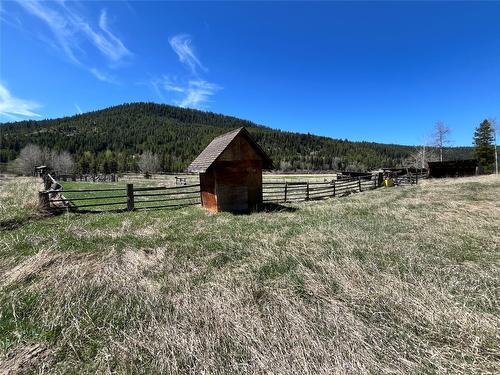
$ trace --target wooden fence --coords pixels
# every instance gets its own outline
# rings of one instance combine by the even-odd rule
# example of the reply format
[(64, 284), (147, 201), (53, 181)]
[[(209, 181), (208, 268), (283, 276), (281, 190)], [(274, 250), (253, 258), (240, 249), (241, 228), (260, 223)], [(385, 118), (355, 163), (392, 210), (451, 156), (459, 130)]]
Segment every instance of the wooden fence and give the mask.
[[(93, 189), (71, 189), (65, 190), (49, 173), (43, 176), (45, 191), (39, 192), (39, 200), (42, 209), (53, 211), (75, 211), (79, 212), (96, 211), (127, 211), (147, 209), (176, 208), (201, 204), (200, 184), (181, 185), (170, 187), (146, 187), (129, 184), (124, 187), (120, 187)], [(315, 200), (344, 196), (350, 194), (375, 189), (381, 186), (381, 179), (375, 175), (324, 182), (263, 182), (263, 203), (279, 203)], [(394, 178), (397, 185), (415, 184), (425, 176), (412, 174)]]
[(136, 187), (132, 184), (128, 184), (124, 187), (92, 189), (70, 189), (64, 190), (62, 186), (58, 183), (48, 174), (43, 177), (46, 190), (40, 193), (40, 200), (41, 208), (45, 210), (56, 211), (76, 211), (80, 212), (95, 211), (126, 211), (161, 208), (171, 208), (182, 207), (201, 204), (201, 200), (199, 184), (177, 186), (173, 187)]
[(263, 202), (288, 202), (312, 200), (322, 199), (346, 195), (355, 192), (359, 192), (374, 189), (379, 187), (378, 179), (364, 178), (354, 178), (339, 180), (335, 180), (328, 182), (263, 182)]
[(68, 181), (91, 182), (118, 182), (118, 174), (82, 174), (78, 175), (74, 174), (61, 174), (54, 177), (56, 177), (60, 181)]
[(409, 174), (398, 176), (394, 179), (394, 183), (397, 185), (407, 185), (418, 184), (418, 181), (427, 178), (427, 174), (425, 173), (409, 173)]

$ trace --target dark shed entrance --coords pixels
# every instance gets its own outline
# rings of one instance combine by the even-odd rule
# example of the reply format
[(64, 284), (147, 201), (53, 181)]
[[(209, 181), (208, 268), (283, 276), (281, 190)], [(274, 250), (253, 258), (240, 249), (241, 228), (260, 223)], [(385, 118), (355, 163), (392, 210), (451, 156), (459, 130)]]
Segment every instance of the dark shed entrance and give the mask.
[(200, 173), (200, 185), (202, 206), (213, 212), (225, 211), (236, 212), (243, 212), (255, 209), (258, 204), (262, 203), (262, 170), (273, 168), (271, 159), (253, 139), (244, 127), (216, 137), (189, 166), (187, 171)]
[(481, 173), (480, 167), (478, 161), (475, 159), (467, 159), (465, 160), (457, 160), (438, 162), (428, 162), (428, 176), (437, 178), (442, 177), (454, 177), (473, 176)]

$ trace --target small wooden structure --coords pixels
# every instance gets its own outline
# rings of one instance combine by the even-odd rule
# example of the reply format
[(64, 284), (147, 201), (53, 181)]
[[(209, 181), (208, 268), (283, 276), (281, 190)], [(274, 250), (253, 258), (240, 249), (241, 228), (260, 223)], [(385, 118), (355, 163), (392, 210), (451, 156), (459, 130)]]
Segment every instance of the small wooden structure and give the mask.
[(234, 212), (245, 212), (253, 210), (262, 202), (262, 169), (273, 169), (272, 160), (253, 139), (245, 128), (240, 128), (215, 138), (188, 167), (188, 172), (198, 172), (200, 176), (200, 186), (202, 206), (213, 212), (225, 211)]
[(42, 177), (44, 175), (48, 172), (48, 167), (44, 165), (39, 165), (41, 166), (35, 166), (34, 172), (34, 176), (38, 177)]
[(468, 159), (464, 160), (460, 160), (428, 162), (428, 177), (440, 178), (441, 177), (454, 177), (473, 176), (481, 173), (482, 172), (478, 162), (476, 159)]

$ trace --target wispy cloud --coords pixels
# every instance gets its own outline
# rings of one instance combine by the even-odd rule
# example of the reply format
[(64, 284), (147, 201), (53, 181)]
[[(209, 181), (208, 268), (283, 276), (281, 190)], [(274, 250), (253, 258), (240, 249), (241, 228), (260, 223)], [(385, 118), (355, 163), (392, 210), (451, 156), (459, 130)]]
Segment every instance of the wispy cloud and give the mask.
[(221, 89), (219, 85), (202, 80), (192, 80), (188, 82), (188, 85), (185, 91), (185, 96), (182, 101), (178, 102), (179, 106), (186, 107), (203, 108), (203, 107), (217, 91)]
[(179, 58), (179, 61), (184, 64), (190, 69), (193, 74), (197, 74), (197, 69), (199, 68), (203, 71), (207, 71), (195, 54), (194, 49), (191, 43), (191, 37), (187, 34), (180, 34), (169, 38), (169, 42), (172, 48)]
[(2, 115), (12, 119), (18, 119), (18, 116), (29, 117), (39, 117), (41, 116), (33, 111), (41, 106), (40, 105), (32, 101), (22, 99), (12, 96), (8, 89), (4, 85), (0, 84), (0, 115)]
[(74, 104), (78, 114), (82, 114), (83, 112), (80, 107), (76, 102), (75, 104)]
[(89, 68), (89, 71), (98, 79), (104, 82), (106, 82), (114, 84), (119, 84), (118, 80), (113, 76), (107, 73), (96, 68)]
[(161, 79), (157, 79), (150, 82), (153, 87), (162, 100), (164, 100), (163, 92), (172, 92), (177, 94), (178, 98), (174, 99), (173, 103), (179, 106), (184, 107), (203, 109), (208, 107), (207, 104), (211, 102), (212, 97), (222, 88), (220, 85), (206, 81), (202, 79), (192, 79), (184, 82), (177, 79), (173, 79), (167, 76), (163, 76)]
[(160, 78), (153, 79), (149, 82), (159, 97), (165, 101), (164, 94), (169, 92), (174, 94), (173, 103), (182, 107), (188, 107), (202, 109), (207, 108), (213, 97), (222, 87), (215, 83), (209, 82), (200, 75), (199, 70), (206, 74), (207, 70), (196, 55), (191, 41), (191, 37), (187, 34), (179, 34), (169, 38), (169, 43), (173, 50), (179, 58), (180, 62), (189, 68), (191, 74), (187, 77), (181, 78), (164, 75)]
[(115, 64), (132, 55), (121, 40), (111, 31), (108, 21), (108, 15), (105, 9), (101, 10), (98, 22), (98, 26), (93, 26), (93, 24), (81, 14), (74, 10), (70, 4), (63, 1), (55, 2), (41, 2), (30, 0), (17, 0), (17, 3), (29, 13), (44, 22), (51, 31), (55, 40), (50, 42), (59, 48), (70, 61), (89, 70), (95, 76), (100, 79), (97, 75), (85, 60), (88, 59), (84, 46), (84, 42), (90, 43), (93, 47), (99, 51), (108, 62)]
[(117, 61), (130, 55), (130, 51), (126, 48), (121, 40), (112, 33), (108, 25), (107, 11), (104, 8), (101, 12), (99, 20), (99, 26), (103, 33), (96, 32), (86, 24), (85, 29), (89, 36), (94, 42), (97, 48), (106, 56), (113, 61)]

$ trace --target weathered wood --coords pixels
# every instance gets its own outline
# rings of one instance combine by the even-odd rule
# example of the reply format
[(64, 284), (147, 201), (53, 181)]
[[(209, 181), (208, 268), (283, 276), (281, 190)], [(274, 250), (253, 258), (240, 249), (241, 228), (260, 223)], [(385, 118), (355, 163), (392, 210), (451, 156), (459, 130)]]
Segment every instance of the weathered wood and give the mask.
[(191, 197), (174, 197), (176, 198), (164, 199), (160, 199), (142, 200), (136, 200), (134, 201), (134, 205), (136, 205), (140, 203), (144, 203), (161, 202), (171, 201), (190, 200), (195, 200), (199, 198), (197, 197), (195, 198)]
[(129, 211), (133, 211), (134, 209), (134, 191), (133, 184), (127, 184), (127, 210)]
[(49, 193), (45, 192), (39, 192), (39, 206), (40, 210), (45, 211), (49, 211), (50, 209), (50, 202)]
[(113, 196), (107, 196), (87, 197), (68, 198), (58, 199), (53, 199), (50, 201), (55, 202), (60, 202), (79, 201), (92, 200), (107, 199), (128, 198), (126, 197), (128, 196), (124, 195), (115, 196), (117, 195)]
[(71, 192), (69, 193), (91, 192), (100, 192), (119, 191), (126, 191), (126, 188), (108, 188), (104, 189), (76, 189), (64, 190), (65, 193)]
[[(199, 194), (199, 191), (180, 191), (176, 192), (168, 192), (164, 193), (144, 194), (134, 194), (135, 197), (144, 197), (163, 196), (179, 195), (184, 194)], [(133, 190), (136, 191), (138, 190)]]
[[(125, 201), (121, 202), (112, 202), (102, 203), (83, 205), (74, 206), (71, 208), (78, 209), (79, 209), (87, 207), (109, 206), (112, 205), (127, 205), (128, 203), (128, 201)], [(130, 211), (128, 208), (127, 206), (127, 210)]]
[(163, 186), (159, 187), (143, 187), (135, 188), (135, 191), (150, 191), (165, 190), (169, 190), (176, 189), (176, 190), (189, 188), (192, 187), (200, 187), (200, 184), (193, 184), (191, 185), (176, 186), (170, 187)]

